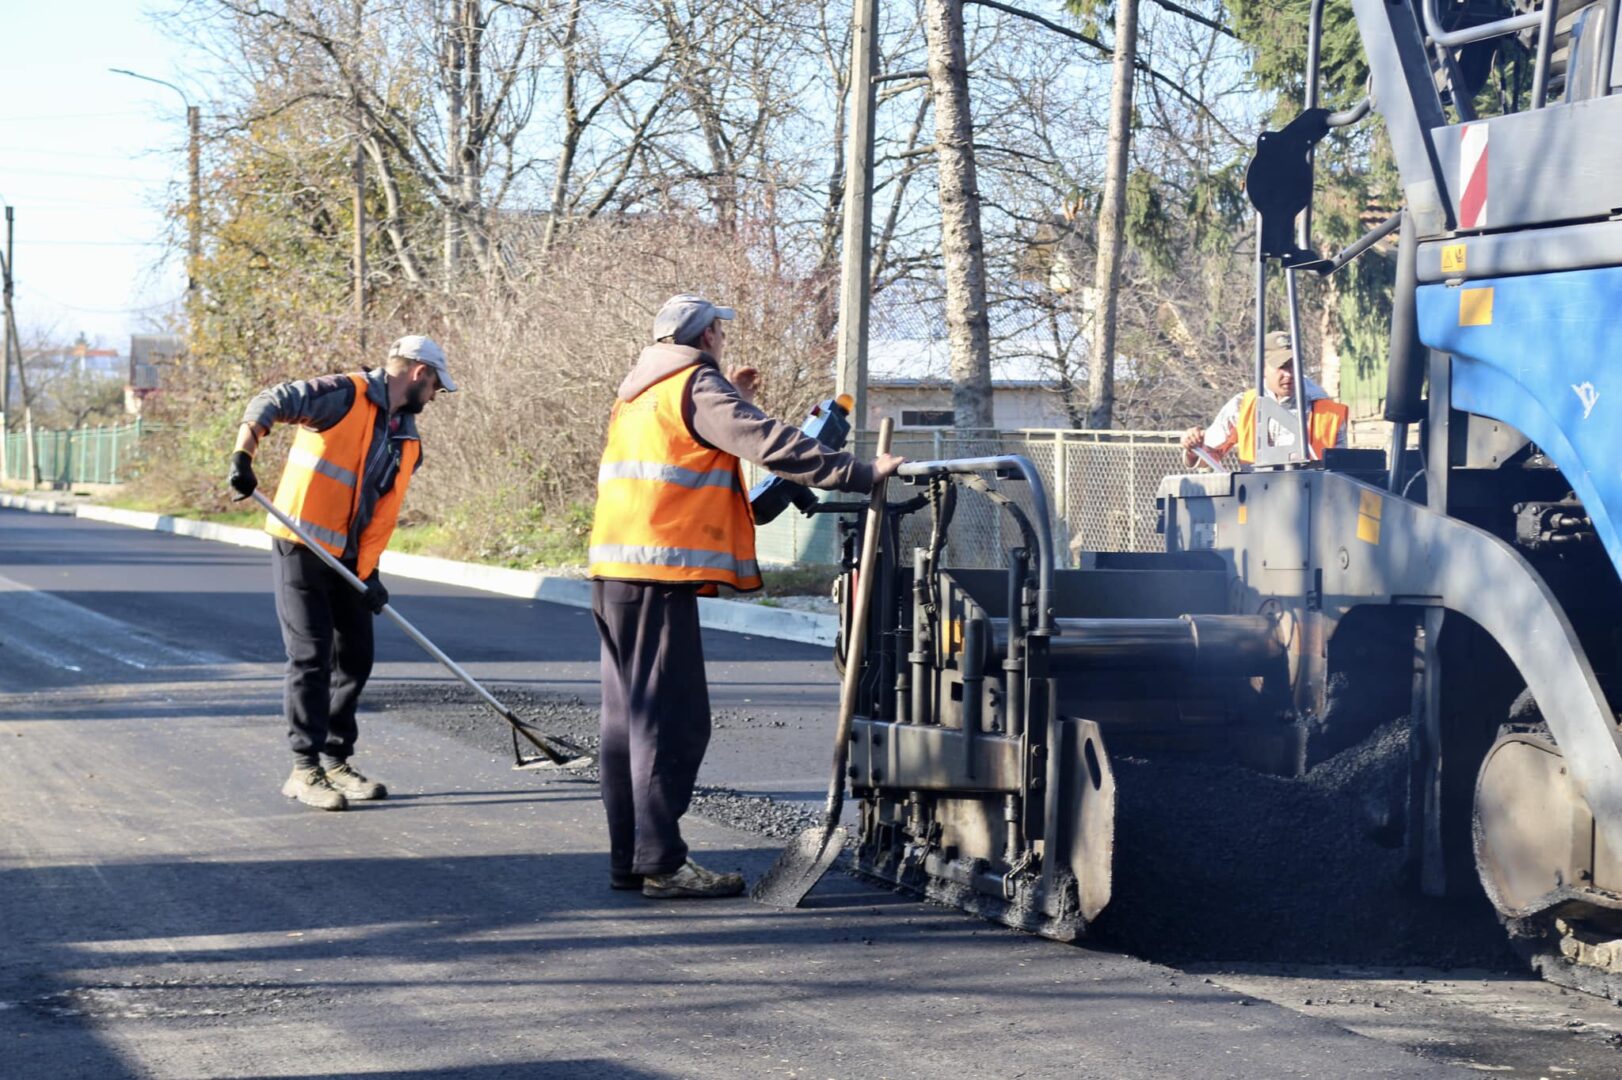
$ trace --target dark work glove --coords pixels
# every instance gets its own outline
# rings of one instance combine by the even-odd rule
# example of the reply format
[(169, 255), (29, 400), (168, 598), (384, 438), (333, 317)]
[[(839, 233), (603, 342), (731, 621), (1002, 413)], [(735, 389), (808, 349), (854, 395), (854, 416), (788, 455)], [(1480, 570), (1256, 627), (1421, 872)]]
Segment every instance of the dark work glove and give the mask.
[(365, 599), (374, 615), (381, 614), (384, 606), (389, 602), (389, 594), (381, 581), (379, 574), (375, 571), (365, 582), (366, 588)]
[(257, 479), (252, 467), (252, 457), (247, 451), (237, 450), (231, 455), (228, 483), (233, 492), (233, 501), (241, 501), (251, 496), (257, 487)]

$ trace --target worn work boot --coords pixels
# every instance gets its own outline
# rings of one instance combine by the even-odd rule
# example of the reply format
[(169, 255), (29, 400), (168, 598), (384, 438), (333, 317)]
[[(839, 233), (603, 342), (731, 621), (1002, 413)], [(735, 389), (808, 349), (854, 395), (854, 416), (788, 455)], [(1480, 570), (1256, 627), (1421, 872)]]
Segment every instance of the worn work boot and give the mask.
[(295, 766), (282, 788), (282, 794), (317, 809), (333, 811), (347, 810), (347, 801), (344, 795), (329, 783), (326, 775), (320, 767), (300, 764)]
[(716, 898), (736, 896), (744, 892), (745, 884), (742, 875), (734, 873), (716, 873), (703, 868), (689, 858), (681, 868), (670, 874), (644, 876), (643, 895), (652, 898)]
[(385, 799), (387, 795), (387, 789), (382, 783), (369, 779), (345, 761), (324, 767), (324, 772), (328, 783), (350, 801), (368, 801)]

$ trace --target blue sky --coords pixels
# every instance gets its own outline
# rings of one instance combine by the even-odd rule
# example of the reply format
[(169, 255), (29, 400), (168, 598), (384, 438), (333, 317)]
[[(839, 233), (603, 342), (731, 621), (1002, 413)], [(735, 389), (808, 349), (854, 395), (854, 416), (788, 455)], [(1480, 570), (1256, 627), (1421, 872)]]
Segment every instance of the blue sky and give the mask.
[(16, 309), (19, 328), (25, 342), (41, 331), (69, 341), (80, 333), (124, 352), (129, 333), (147, 330), (185, 291), (184, 257), (168, 243), (165, 210), (185, 193), (185, 107), (176, 91), (109, 72), (110, 67), (126, 68), (174, 83), (203, 105), (202, 85), (189, 78), (185, 49), (162, 36), (138, 0), (58, 0), (54, 2), (9, 5), (5, 20), (6, 57), (0, 65), (0, 198), (15, 208)]

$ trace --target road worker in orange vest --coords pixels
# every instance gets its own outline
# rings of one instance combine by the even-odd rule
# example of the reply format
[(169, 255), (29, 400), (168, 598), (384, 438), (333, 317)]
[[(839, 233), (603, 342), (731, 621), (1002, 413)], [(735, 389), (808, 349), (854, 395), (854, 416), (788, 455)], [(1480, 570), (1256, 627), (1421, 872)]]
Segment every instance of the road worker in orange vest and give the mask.
[(349, 761), (357, 736), (356, 708), (373, 664), (373, 618), (389, 600), (377, 570), (422, 453), (415, 417), (441, 391), (455, 391), (442, 348), (430, 338), (412, 334), (393, 343), (383, 369), (286, 383), (261, 392), (247, 405), (227, 478), (235, 499), (248, 499), (258, 487), (251, 461), (261, 439), (278, 423), (298, 426), (273, 502), (307, 534), (366, 583), (367, 594), (358, 594), (279, 522), (268, 516), (276, 604), (287, 656), (284, 704), (295, 765), (281, 792), (319, 810), (345, 810), (350, 801), (386, 798), (386, 786), (361, 774)]
[(745, 889), (742, 875), (706, 870), (690, 858), (680, 828), (710, 736), (711, 721), (696, 598), (720, 585), (747, 592), (763, 585), (755, 556), (754, 525), (740, 468), (742, 458), (808, 486), (866, 494), (903, 461), (886, 453), (870, 463), (829, 448), (753, 405), (761, 377), (752, 366), (722, 371), (728, 323), (736, 313), (697, 296), (677, 295), (665, 303), (654, 320), (651, 344), (622, 383), (610, 415), (589, 552), (593, 607), (601, 643), (602, 688), (600, 786), (610, 832), (610, 885), (660, 899), (735, 896)]
[[(1190, 427), (1181, 439), (1186, 465), (1192, 468), (1199, 460), (1194, 448), (1202, 447), (1219, 461), (1229, 450), (1235, 450), (1243, 468), (1254, 464), (1258, 393), (1253, 388), (1233, 396), (1216, 415), (1208, 428)], [(1307, 436), (1315, 457), (1321, 458), (1325, 449), (1346, 446), (1347, 407), (1330, 399), (1324, 390), (1309, 380), (1303, 382), (1303, 398), (1309, 410)], [(1269, 398), (1292, 413), (1295, 407), (1295, 380), (1298, 374), (1289, 335), (1281, 330), (1268, 333), (1264, 353), (1264, 385)], [(1294, 447), (1297, 435), (1295, 427), (1270, 420), (1266, 432), (1266, 444), (1275, 447)]]

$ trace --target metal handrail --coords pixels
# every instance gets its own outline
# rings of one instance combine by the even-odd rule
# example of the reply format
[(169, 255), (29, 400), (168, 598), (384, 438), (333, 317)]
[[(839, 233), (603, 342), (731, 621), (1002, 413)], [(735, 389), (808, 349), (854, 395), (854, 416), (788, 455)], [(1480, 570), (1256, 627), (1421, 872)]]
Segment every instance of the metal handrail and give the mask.
[(1542, 11), (1538, 10), (1496, 21), (1454, 31), (1443, 30), (1435, 8), (1436, 0), (1422, 0), (1421, 9), (1426, 33), (1434, 43), (1446, 47), (1455, 47), (1513, 33), (1540, 25), (1544, 16)]
[(1001, 473), (1009, 469), (1017, 470), (1030, 488), (1033, 514), (1032, 524), (1038, 543), (1038, 632), (1051, 633), (1053, 616), (1051, 599), (1052, 575), (1055, 562), (1051, 534), (1051, 517), (1045, 487), (1033, 463), (1022, 455), (1006, 455), (991, 457), (955, 459), (903, 463), (896, 475), (906, 478), (924, 478), (946, 474)]

